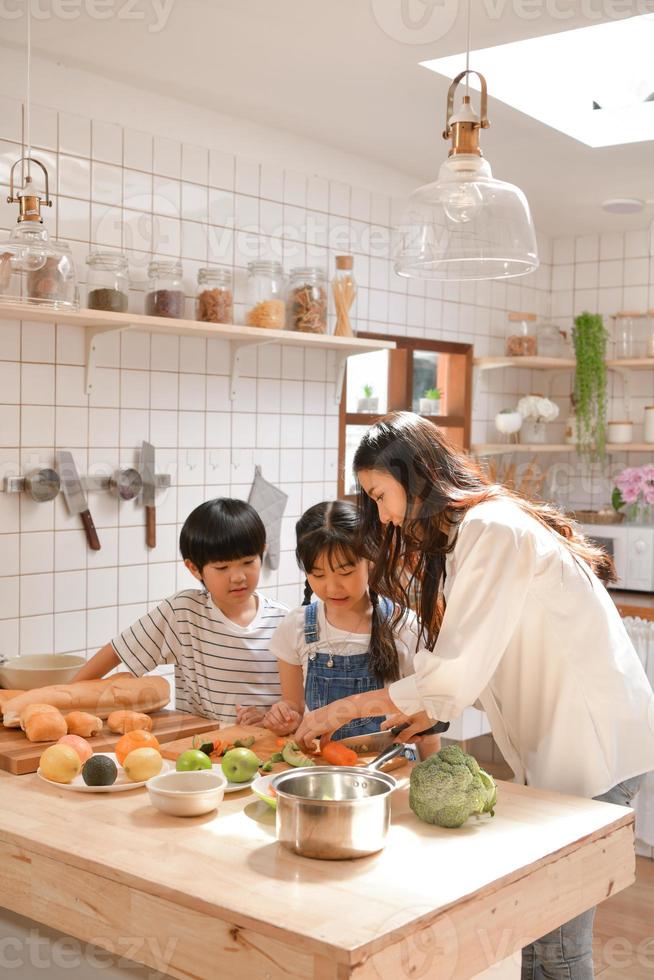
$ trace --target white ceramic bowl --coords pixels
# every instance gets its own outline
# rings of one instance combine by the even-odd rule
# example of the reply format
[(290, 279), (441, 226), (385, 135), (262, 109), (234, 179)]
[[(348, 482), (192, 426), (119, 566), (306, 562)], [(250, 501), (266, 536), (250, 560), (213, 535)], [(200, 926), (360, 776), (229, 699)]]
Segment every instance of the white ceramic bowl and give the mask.
[(14, 657), (0, 663), (0, 686), (6, 689), (26, 690), (58, 684), (70, 683), (75, 675), (86, 662), (85, 658), (81, 656), (65, 654), (40, 654)]
[(223, 773), (212, 770), (201, 770), (199, 771), (161, 773), (146, 782), (151, 804), (162, 811), (177, 816), (187, 817), (201, 815), (216, 809), (222, 801), (228, 781)]

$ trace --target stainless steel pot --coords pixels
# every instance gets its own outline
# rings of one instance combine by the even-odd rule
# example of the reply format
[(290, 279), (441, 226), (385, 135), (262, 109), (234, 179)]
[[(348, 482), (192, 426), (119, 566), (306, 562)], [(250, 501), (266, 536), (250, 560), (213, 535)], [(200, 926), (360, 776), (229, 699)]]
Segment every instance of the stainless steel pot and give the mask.
[(390, 824), (391, 794), (398, 784), (392, 776), (377, 770), (386, 762), (405, 751), (405, 744), (394, 744), (366, 767), (346, 767), (340, 766), (304, 767), (282, 773), (272, 782), (277, 798), (276, 819), (277, 840), (285, 847), (303, 856), (326, 860), (360, 858), (374, 853), (384, 848)]

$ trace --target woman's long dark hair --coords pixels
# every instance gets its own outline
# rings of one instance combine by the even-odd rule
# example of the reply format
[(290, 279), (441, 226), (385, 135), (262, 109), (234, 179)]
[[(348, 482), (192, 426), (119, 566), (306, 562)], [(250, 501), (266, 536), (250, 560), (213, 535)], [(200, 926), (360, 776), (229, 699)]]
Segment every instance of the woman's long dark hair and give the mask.
[[(363, 557), (357, 546), (360, 538), (360, 526), (357, 508), (350, 502), (337, 500), (317, 504), (308, 509), (296, 523), (296, 535), (297, 539), (296, 556), (299, 565), (306, 574), (310, 574), (319, 559), (323, 556), (332, 569), (342, 564), (356, 565)], [(399, 661), (389, 618), (379, 611), (379, 594), (370, 588), (369, 593), (372, 606), (371, 637), (369, 651), (370, 669), (381, 684), (399, 679)], [(311, 601), (312, 591), (307, 579), (305, 585), (304, 606)], [(401, 621), (401, 614), (396, 620)]]
[(437, 426), (413, 413), (397, 412), (385, 417), (366, 432), (354, 456), (353, 471), (374, 470), (387, 473), (401, 484), (407, 496), (406, 519), (401, 527), (381, 525), (376, 503), (360, 488), (359, 507), (361, 522), (362, 549), (373, 563), (370, 577), (371, 587), (389, 596), (399, 605), (409, 607), (416, 585), (419, 593), (417, 612), (421, 629), (421, 639), (432, 650), (437, 640), (443, 613), (443, 603), (440, 594), (444, 580), (446, 557), (455, 545), (459, 525), (469, 508), (486, 500), (510, 499), (543, 526), (557, 535), (573, 556), (585, 563), (604, 582), (616, 581), (614, 562), (602, 549), (594, 546), (582, 535), (577, 526), (551, 505), (531, 501), (503, 486), (493, 484), (472, 459), (452, 446)]

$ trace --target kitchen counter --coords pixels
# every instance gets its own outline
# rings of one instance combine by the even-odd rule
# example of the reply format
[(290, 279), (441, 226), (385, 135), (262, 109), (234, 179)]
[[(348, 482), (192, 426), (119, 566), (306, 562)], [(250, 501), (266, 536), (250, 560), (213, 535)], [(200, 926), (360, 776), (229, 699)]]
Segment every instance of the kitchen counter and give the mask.
[[(624, 808), (500, 782), (496, 817), (474, 819), (456, 832), (420, 823), (409, 809), (405, 779), (393, 798), (393, 826), (385, 851), (353, 862), (318, 862), (291, 854), (276, 844), (273, 812), (248, 791), (226, 797), (218, 815), (179, 820), (151, 808), (145, 790), (108, 794), (80, 794), (44, 782), (34, 774), (15, 776), (0, 771), (0, 885), (2, 906), (85, 941), (110, 949), (176, 977), (266, 980), (314, 977), (323, 980), (433, 975), (454, 980), (483, 975), (497, 978), (520, 975), (514, 950), (634, 882), (633, 814)], [(503, 960), (503, 968), (485, 972)]]
[(610, 590), (610, 593), (622, 617), (626, 617), (631, 616), (654, 621), (654, 593), (648, 592), (641, 592)]

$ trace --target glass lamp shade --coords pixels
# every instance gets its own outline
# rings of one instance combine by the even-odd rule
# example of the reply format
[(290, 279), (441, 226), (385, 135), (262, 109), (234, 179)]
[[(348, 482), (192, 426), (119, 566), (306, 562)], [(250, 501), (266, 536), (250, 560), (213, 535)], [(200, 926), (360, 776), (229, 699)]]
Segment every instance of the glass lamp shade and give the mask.
[(520, 276), (535, 270), (539, 264), (535, 232), (527, 200), (521, 190), (514, 185), (494, 179), (488, 162), (476, 154), (456, 154), (442, 164), (437, 181), (420, 188), (413, 193), (399, 229), (394, 265), (397, 274), (404, 277), (454, 281), (496, 279)]
[(0, 246), (0, 301), (43, 306), (55, 309), (79, 309), (79, 303), (76, 270), (70, 249), (66, 243), (50, 239), (47, 231), (42, 224), (35, 222), (25, 222), (16, 226), (6, 244)]

